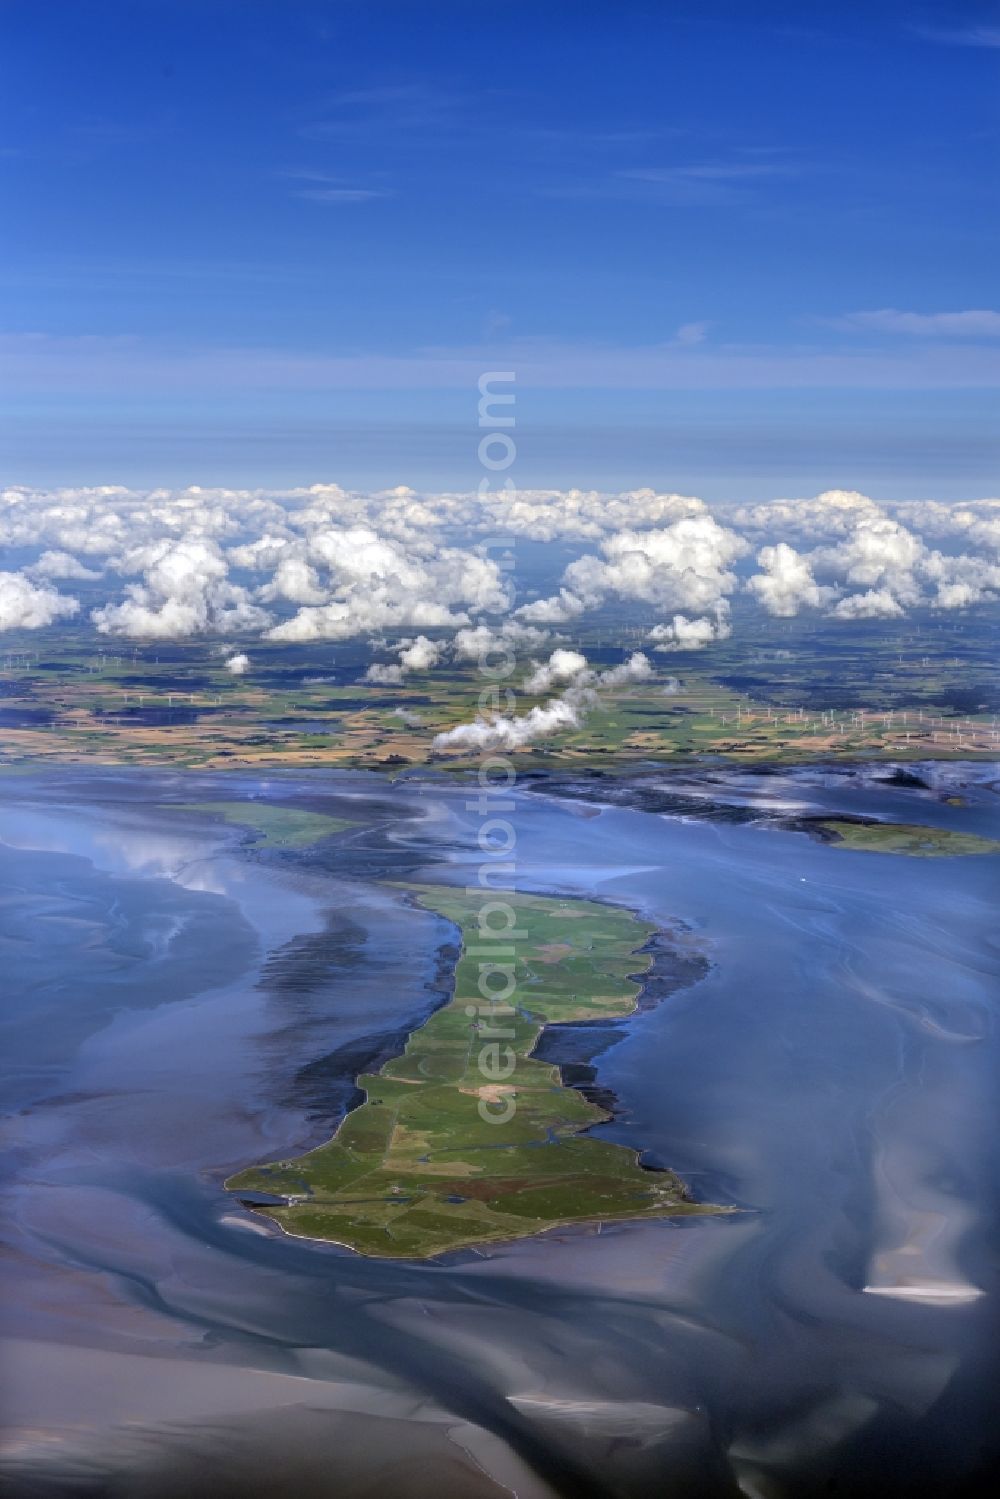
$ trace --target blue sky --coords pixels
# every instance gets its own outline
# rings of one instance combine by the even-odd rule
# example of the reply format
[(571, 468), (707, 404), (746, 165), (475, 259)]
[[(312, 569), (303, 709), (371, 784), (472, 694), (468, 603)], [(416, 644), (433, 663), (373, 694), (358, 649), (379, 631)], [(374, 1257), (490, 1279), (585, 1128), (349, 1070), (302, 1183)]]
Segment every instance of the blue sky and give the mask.
[(7, 115), (0, 150), (7, 212), (2, 277), (6, 480), (27, 483), (339, 482), (467, 488), (476, 483), (476, 373), (487, 367), (518, 372), (519, 483), (679, 488), (722, 501), (851, 485), (881, 496), (965, 497), (994, 490), (1000, 347), (996, 173), (1000, 127), (1000, 6), (977, 4), (604, 3), (460, 0), (89, 0), (5, 1)]

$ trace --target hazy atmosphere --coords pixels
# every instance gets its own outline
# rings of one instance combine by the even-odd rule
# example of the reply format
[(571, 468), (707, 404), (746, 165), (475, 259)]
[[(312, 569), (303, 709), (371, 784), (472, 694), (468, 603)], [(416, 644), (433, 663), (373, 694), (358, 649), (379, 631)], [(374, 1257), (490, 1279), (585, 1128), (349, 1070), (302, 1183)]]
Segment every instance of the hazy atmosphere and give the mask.
[(996, 246), (997, 16), (979, 0), (927, 6), (881, 0), (862, 6), (710, 3), (485, 6), (457, 0), (304, 0), (292, 6), (219, 0), (47, 0), (43, 6), (12, 0), (4, 7), (9, 67), (2, 167), (12, 199), (5, 238), (3, 350), (10, 410), (3, 453), (11, 480), (47, 485), (303, 485), (325, 480), (363, 489), (469, 487), (468, 397), (482, 369), (517, 369), (521, 401), (519, 484), (680, 490), (727, 502), (854, 487), (882, 498), (970, 499), (992, 491), (996, 462)]

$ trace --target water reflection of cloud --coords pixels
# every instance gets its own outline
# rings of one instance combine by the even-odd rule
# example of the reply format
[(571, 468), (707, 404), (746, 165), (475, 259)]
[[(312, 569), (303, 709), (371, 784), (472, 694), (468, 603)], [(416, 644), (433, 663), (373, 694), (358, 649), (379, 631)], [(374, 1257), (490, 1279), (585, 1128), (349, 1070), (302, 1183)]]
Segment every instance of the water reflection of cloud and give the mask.
[(0, 839), (14, 848), (67, 854), (90, 859), (96, 866), (109, 873), (125, 873), (173, 879), (189, 863), (205, 853), (213, 845), (203, 836), (188, 836), (119, 821), (105, 808), (100, 809), (100, 821), (82, 812), (60, 808), (57, 814), (37, 808), (14, 808), (7, 804), (0, 813)]
[(136, 820), (128, 822), (103, 806), (96, 815), (81, 810), (60, 808), (57, 814), (38, 808), (4, 806), (0, 812), (0, 840), (12, 848), (70, 855), (87, 859), (105, 873), (153, 879), (166, 879), (192, 891), (227, 895), (236, 872), (223, 879), (218, 864), (210, 855), (228, 839), (218, 828), (208, 826), (197, 834), (171, 831)]
[(970, 1187), (958, 1183), (952, 1163), (966, 1154), (968, 1120), (963, 1115), (963, 1096), (968, 1090), (968, 1079), (939, 1065), (935, 1074), (927, 1063), (921, 1098), (915, 1103), (900, 1102), (877, 1127), (884, 1131), (873, 1160), (878, 1241), (870, 1257), (864, 1289), (867, 1294), (937, 1305), (957, 1305), (977, 1299), (984, 1292), (965, 1275), (959, 1265), (963, 1244), (977, 1225), (980, 1210)]
[(199, 858), (205, 847), (203, 841), (149, 830), (112, 826), (94, 837), (94, 847), (104, 853), (104, 860), (94, 859), (105, 867), (114, 866), (114, 871), (150, 878), (166, 878), (191, 889), (222, 893), (218, 886), (203, 870), (211, 867), (209, 862)]

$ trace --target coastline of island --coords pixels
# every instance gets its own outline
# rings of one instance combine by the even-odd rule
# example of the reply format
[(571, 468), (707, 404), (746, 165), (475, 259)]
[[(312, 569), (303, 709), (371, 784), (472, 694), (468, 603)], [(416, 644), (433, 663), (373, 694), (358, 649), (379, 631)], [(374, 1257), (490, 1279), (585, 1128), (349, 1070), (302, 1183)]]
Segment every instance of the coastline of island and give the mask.
[[(459, 928), (462, 940), (450, 996), (411, 1033), (402, 1054), (356, 1080), (365, 1100), (344, 1116), (329, 1140), (304, 1154), (240, 1171), (224, 1183), (246, 1206), (292, 1236), (322, 1240), (374, 1257), (421, 1259), (532, 1236), (557, 1228), (733, 1210), (695, 1201), (674, 1172), (641, 1163), (641, 1150), (600, 1140), (589, 1131), (613, 1117), (614, 1099), (606, 1090), (594, 1087), (591, 1061), (612, 1039), (609, 1029), (702, 975), (706, 966), (701, 956), (681, 956), (656, 927), (619, 906), (562, 896), (505, 894), (525, 934), (517, 953), (517, 999), (505, 1015), (485, 1014), (469, 950), (484, 896), (444, 885), (396, 884), (413, 903), (443, 916)], [(550, 1037), (585, 1034), (583, 1055), (556, 1061)], [(497, 1075), (501, 1047), (511, 1068), (509, 1080), (483, 1081)], [(488, 1049), (490, 1067), (483, 1073), (483, 1049)]]

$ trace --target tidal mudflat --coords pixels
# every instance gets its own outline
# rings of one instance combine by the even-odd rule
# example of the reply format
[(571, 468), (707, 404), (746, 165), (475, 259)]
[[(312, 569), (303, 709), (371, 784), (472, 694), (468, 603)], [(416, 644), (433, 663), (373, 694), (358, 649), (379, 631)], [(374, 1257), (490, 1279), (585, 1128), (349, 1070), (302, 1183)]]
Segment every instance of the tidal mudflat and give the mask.
[[(840, 772), (687, 780), (686, 799), (742, 808), (739, 817), (664, 811), (670, 776), (618, 803), (535, 787), (517, 798), (518, 885), (526, 894), (607, 903), (694, 944), (704, 960), (694, 981), (618, 1023), (593, 1069), (617, 1108), (591, 1135), (679, 1173), (697, 1200), (743, 1208), (738, 1214), (572, 1227), (435, 1261), (385, 1260), (282, 1234), (237, 1204), (222, 1184), (240, 1169), (319, 1146), (360, 1098), (355, 1079), (378, 1072), (440, 1005), (456, 958), (454, 926), (393, 883), (465, 887), (479, 856), (461, 788), (348, 774), (257, 776), (54, 770), (0, 784), (8, 1142), (3, 1221), (7, 1266), (5, 1477), (19, 1494), (201, 1494), (362, 1492), (557, 1495), (898, 1493), (965, 1493), (996, 1456), (990, 1408), (997, 1369), (990, 1309), (998, 1220), (996, 859), (916, 857), (823, 844), (792, 823), (866, 817), (996, 839), (1000, 818), (988, 772), (951, 766), (948, 783), (918, 788)], [(336, 820), (337, 832), (294, 848), (189, 807), (235, 797)]]

